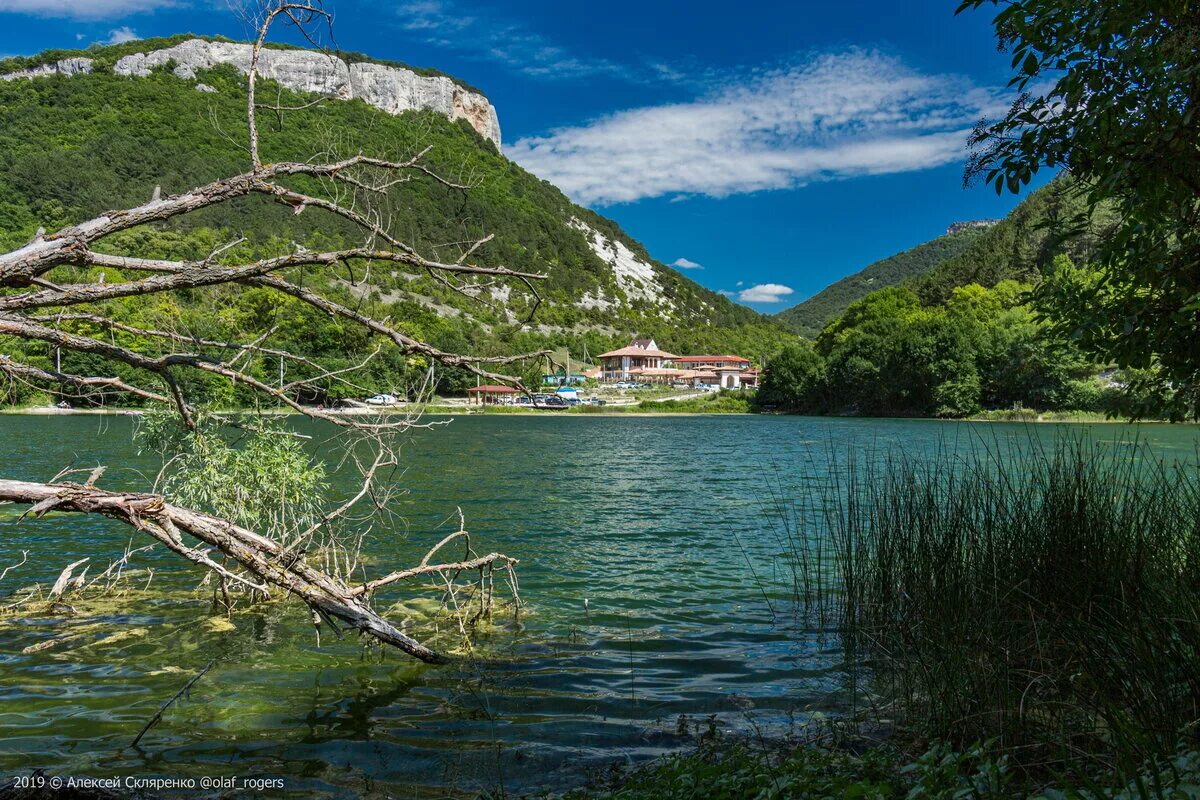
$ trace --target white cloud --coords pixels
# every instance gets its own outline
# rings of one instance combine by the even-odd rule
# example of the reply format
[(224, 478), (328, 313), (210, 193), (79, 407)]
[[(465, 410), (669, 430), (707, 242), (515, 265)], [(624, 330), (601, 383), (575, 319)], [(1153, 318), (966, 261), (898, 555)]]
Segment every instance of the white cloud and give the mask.
[(646, 197), (701, 195), (716, 197), (763, 190), (791, 188), (815, 181), (925, 169), (963, 159), (967, 134), (979, 118), (1007, 107), (1001, 94), (954, 76), (928, 75), (912, 70), (897, 59), (874, 52), (852, 50), (845, 53), (822, 55), (787, 69), (755, 74), (695, 101), (621, 111), (580, 126), (556, 130), (542, 136), (524, 138), (505, 148), (507, 155), (585, 204), (606, 204), (635, 201)]
[(760, 284), (744, 289), (737, 294), (737, 299), (744, 302), (763, 303), (778, 303), (786, 296), (794, 293), (793, 288), (780, 284), (769, 283)]
[[(582, 57), (572, 53), (522, 24), (495, 17), (466, 13), (449, 0), (412, 0), (397, 6), (395, 10), (404, 29), (419, 36), (428, 43), (462, 52), (466, 55), (500, 63), (518, 72), (534, 77), (550, 79), (566, 79), (606, 75), (619, 78), (633, 78), (634, 71), (623, 65), (601, 58)], [(655, 65), (649, 72), (656, 77), (662, 77), (661, 65)]]
[(129, 26), (124, 26), (110, 31), (110, 36), (103, 44), (114, 45), (136, 40), (140, 37)]
[(670, 266), (680, 269), (688, 270), (695, 269), (704, 269), (703, 265), (685, 258), (681, 257), (672, 262)]
[(0, 12), (20, 13), (51, 17), (64, 17), (76, 19), (114, 19), (167, 7), (171, 7), (181, 4), (173, 0), (0, 0)]

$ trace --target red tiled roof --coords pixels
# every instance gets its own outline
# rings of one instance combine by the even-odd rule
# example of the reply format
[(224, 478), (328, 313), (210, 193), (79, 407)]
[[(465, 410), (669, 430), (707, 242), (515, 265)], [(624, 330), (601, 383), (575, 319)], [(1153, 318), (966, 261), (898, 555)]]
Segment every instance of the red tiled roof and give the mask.
[(629, 346), (616, 350), (600, 354), (599, 358), (607, 358), (627, 356), (636, 357), (656, 357), (666, 359), (677, 359), (678, 357), (667, 352), (655, 349), (645, 349), (638, 347)]
[(508, 386), (496, 385), (480, 385), (482, 386), (472, 387), (467, 389), (467, 393), (518, 393), (517, 389)]
[(679, 356), (673, 357), (673, 361), (688, 363), (704, 363), (722, 361), (731, 361), (750, 364), (749, 359), (733, 355), (694, 355), (692, 356)]

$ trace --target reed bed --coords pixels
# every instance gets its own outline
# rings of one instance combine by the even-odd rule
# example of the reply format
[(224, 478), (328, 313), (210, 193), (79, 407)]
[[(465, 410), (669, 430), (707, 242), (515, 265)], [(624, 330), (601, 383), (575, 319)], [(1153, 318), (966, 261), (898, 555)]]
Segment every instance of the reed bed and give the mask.
[[(875, 716), (920, 741), (942, 740), (962, 749), (984, 740), (1009, 756), (1027, 774), (1134, 776), (1173, 753), (1197, 749), (1200, 723), (1200, 472), (1195, 459), (1170, 464), (1135, 442), (1114, 446), (1077, 438), (1046, 445), (976, 448), (964, 458), (947, 448), (931, 460), (893, 454), (844, 465), (812, 506), (825, 536), (791, 536), (798, 549), (792, 558), (815, 591), (801, 591), (802, 604), (819, 619), (830, 620), (844, 640), (852, 670), (869, 673)], [(834, 578), (803, 567), (829, 561), (827, 554), (802, 552), (832, 542)]]

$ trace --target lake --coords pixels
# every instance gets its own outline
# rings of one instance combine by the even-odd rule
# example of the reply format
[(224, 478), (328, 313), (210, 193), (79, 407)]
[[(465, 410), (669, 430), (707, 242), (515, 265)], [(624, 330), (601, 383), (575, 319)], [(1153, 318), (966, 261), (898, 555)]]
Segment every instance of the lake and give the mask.
[[(440, 796), (501, 785), (510, 791), (565, 788), (598, 771), (687, 747), (692, 740), (679, 732), (681, 714), (696, 725), (782, 736), (816, 716), (846, 709), (850, 684), (838, 644), (795, 614), (777, 505), (825, 486), (851, 455), (899, 452), (919, 459), (942, 450), (1021, 449), (1065, 434), (1090, 436), (1120, 458), (1136, 452), (1124, 442), (1135, 436), (1169, 459), (1194, 461), (1200, 436), (1195, 427), (1102, 425), (1086, 426), (768, 417), (470, 416), (411, 435), (397, 480), (407, 491), (393, 504), (404, 523), (372, 532), (371, 567), (379, 572), (416, 563), (428, 548), (457, 526), (460, 507), (480, 553), (498, 550), (520, 559), (521, 594), (528, 609), (481, 641), (480, 657), (445, 667), (425, 667), (398, 653), (365, 650), (348, 638), (318, 647), (306, 613), (294, 603), (236, 613), (229, 631), (195, 587), (202, 573), (168, 552), (140, 554), (131, 566), (154, 569), (149, 592), (114, 599), (101, 618), (103, 631), (74, 646), (21, 653), (61, 630), (45, 617), (0, 618), (0, 775), (42, 767), (49, 774), (179, 776), (281, 776), (293, 796)], [(101, 487), (146, 489), (157, 466), (133, 448), (130, 417), (0, 417), (0, 476), (47, 481), (62, 469), (108, 465)], [(100, 568), (144, 535), (105, 519), (60, 514), (15, 524), (20, 508), (0, 506), (0, 569), (30, 556), (0, 584), (0, 597), (36, 581), (50, 581), (70, 562), (90, 555)], [(137, 750), (128, 745), (161, 705), (214, 657), (217, 665), (146, 736)], [(297, 421), (321, 453), (336, 457), (329, 429)]]

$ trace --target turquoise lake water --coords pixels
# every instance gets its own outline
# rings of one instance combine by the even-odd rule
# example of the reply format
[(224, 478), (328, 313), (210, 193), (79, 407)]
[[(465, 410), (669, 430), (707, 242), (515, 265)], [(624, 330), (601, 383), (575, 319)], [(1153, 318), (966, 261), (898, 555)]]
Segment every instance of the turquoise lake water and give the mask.
[[(918, 459), (982, 449), (1016, 451), (1066, 435), (1088, 435), (1116, 458), (1135, 457), (1134, 436), (1168, 459), (1196, 461), (1197, 427), (977, 424), (911, 420), (840, 420), (774, 417), (580, 417), (470, 416), (411, 436), (396, 480), (406, 491), (392, 506), (403, 521), (374, 532), (369, 548), (373, 570), (410, 565), (456, 526), (460, 507), (480, 553), (495, 550), (517, 557), (526, 613), (486, 637), (479, 658), (444, 667), (421, 666), (399, 654), (366, 650), (349, 640), (316, 643), (306, 614), (295, 603), (235, 613), (232, 632), (213, 622), (196, 570), (165, 551), (140, 555), (133, 566), (154, 569), (152, 592), (115, 600), (99, 618), (0, 618), (0, 775), (41, 767), (49, 774), (178, 776), (280, 776), (292, 796), (441, 796), (501, 785), (510, 791), (565, 788), (614, 763), (630, 763), (689, 746), (676, 729), (680, 715), (703, 721), (713, 714), (722, 728), (781, 736), (818, 713), (836, 713), (848, 704), (846, 668), (836, 640), (807, 625), (794, 611), (777, 506), (825, 487), (849, 457), (896, 452)], [(157, 465), (134, 452), (130, 418), (0, 416), (0, 476), (47, 481), (62, 469), (107, 465), (104, 488), (147, 489)], [(18, 587), (53, 579), (68, 562), (87, 556), (105, 564), (141, 535), (105, 519), (66, 515), (14, 523), (21, 509), (0, 506), (0, 570), (29, 550), (29, 561), (0, 582), (0, 600)], [(218, 663), (133, 750), (128, 744), (159, 706), (214, 657)], [(100, 622), (103, 627), (76, 646), (21, 652), (74, 626)], [(327, 429), (299, 422), (319, 453), (335, 459), (337, 448)]]

